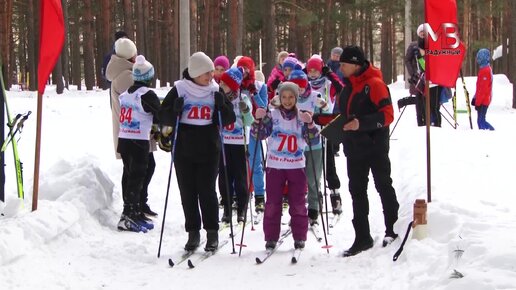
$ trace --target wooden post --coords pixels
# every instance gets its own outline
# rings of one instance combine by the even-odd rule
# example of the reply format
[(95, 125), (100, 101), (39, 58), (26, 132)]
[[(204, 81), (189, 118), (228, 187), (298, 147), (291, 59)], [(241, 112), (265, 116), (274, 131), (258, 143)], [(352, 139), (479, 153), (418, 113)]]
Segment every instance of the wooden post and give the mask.
[[(431, 149), (430, 144), (431, 146), (430, 137), (430, 100), (429, 81), (430, 80), (426, 79), (425, 84), (425, 98), (426, 96), (425, 109), (426, 130), (427, 148), (427, 200), (429, 204), (431, 201)], [(428, 62), (426, 62), (426, 69), (428, 72)]]
[(38, 92), (37, 111), (37, 118), (36, 137), (35, 152), (34, 173), (33, 190), (33, 194), (32, 211), (37, 210), (38, 201), (39, 183), (39, 175), (41, 143), (41, 131), (42, 111), (42, 107), (43, 95)]

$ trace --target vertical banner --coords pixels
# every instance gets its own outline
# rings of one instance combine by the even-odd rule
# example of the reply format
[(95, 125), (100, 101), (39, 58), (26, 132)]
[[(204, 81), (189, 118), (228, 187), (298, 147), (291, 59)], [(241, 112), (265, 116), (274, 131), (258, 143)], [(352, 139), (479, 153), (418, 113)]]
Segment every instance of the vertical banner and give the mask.
[(40, 16), (40, 39), (38, 69), (38, 94), (37, 117), (35, 156), (34, 171), (33, 198), (32, 211), (37, 210), (39, 183), (39, 168), (40, 156), (41, 134), (42, 106), (42, 99), (47, 80), (57, 61), (62, 49), (64, 42), (64, 21), (62, 8), (60, 0), (41, 0)]
[(460, 39), (459, 27), (457, 23), (457, 6), (455, 0), (425, 0), (425, 30), (426, 48), (425, 52), (426, 80), (430, 80), (434, 84), (451, 88), (455, 86), (466, 50)]

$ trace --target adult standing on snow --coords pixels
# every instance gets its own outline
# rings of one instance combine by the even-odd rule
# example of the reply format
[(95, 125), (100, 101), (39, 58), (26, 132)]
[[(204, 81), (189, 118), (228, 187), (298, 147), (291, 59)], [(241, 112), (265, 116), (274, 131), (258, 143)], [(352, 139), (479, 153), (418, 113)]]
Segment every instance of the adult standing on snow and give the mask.
[[(111, 86), (111, 81), (107, 80), (106, 74), (107, 66), (111, 59), (111, 56), (115, 54), (115, 46), (113, 43), (113, 46), (110, 52), (104, 56), (103, 64), (102, 65), (101, 70), (101, 74), (104, 79), (109, 87)], [(123, 38), (127, 38), (127, 34), (123, 31), (118, 31), (114, 33), (115, 39), (115, 43), (118, 39)]]
[(397, 221), (399, 205), (392, 185), (390, 160), (388, 155), (389, 149), (389, 125), (393, 120), (393, 109), (389, 91), (383, 80), (381, 71), (366, 60), (362, 48), (355, 46), (348, 46), (343, 49), (340, 59), (341, 65), (340, 69), (344, 76), (350, 79), (352, 91), (347, 94), (345, 89), (339, 97), (340, 111), (348, 121), (343, 127), (344, 141), (344, 152), (347, 158), (347, 169), (349, 181), (349, 190), (352, 198), (353, 216), (352, 222), (355, 230), (355, 239), (353, 245), (342, 254), (346, 257), (355, 255), (362, 251), (372, 248), (373, 244), (368, 221), (369, 205), (367, 193), (368, 177), (370, 169), (373, 175), (375, 186), (380, 195), (383, 208), (384, 220), (386, 228), (384, 242), (384, 247), (397, 237), (392, 225)]
[[(207, 233), (206, 251), (213, 251), (218, 248), (219, 208), (215, 187), (219, 164), (219, 158), (221, 151), (221, 145), (218, 126), (219, 122), (219, 111), (222, 117), (221, 124), (225, 126), (234, 123), (236, 119), (232, 104), (226, 96), (219, 92), (219, 86), (213, 79), (214, 65), (211, 59), (202, 52), (196, 52), (189, 59), (187, 68), (183, 72), (183, 79), (176, 81), (164, 100), (159, 114), (162, 127), (162, 138), (177, 135), (177, 140), (174, 155), (174, 163), (185, 219), (185, 229), (188, 233), (188, 240), (185, 246), (186, 251), (196, 250), (200, 243), (201, 215), (202, 213), (202, 224)], [(174, 133), (173, 128), (179, 120), (178, 131)], [(181, 112), (179, 116), (176, 112)]]
[(119, 95), (128, 89), (134, 82), (132, 75), (132, 68), (137, 52), (137, 48), (133, 41), (127, 38), (121, 38), (115, 42), (115, 54), (113, 54), (106, 68), (106, 77), (111, 83), (111, 105), (113, 129), (113, 135), (114, 147), (117, 159), (121, 159), (121, 155), (117, 153), (117, 147), (119, 128), (120, 107), (119, 100)]
[(154, 76), (154, 67), (146, 60), (144, 56), (138, 56), (132, 70), (132, 76), (134, 80), (134, 84), (126, 91), (119, 96), (121, 112), (119, 116), (119, 137), (117, 150), (121, 155), (124, 166), (122, 181), (122, 189), (124, 204), (123, 212), (118, 225), (119, 230), (124, 230), (138, 232), (144, 232), (154, 228), (153, 224), (148, 221), (144, 215), (141, 204), (142, 198), (141, 196), (142, 190), (148, 178), (149, 158), (149, 153), (151, 129), (160, 108), (160, 102), (156, 94), (151, 90), (148, 87)]
[(418, 40), (411, 42), (407, 48), (404, 61), (409, 77), (408, 81), (410, 85), (409, 90), (410, 94), (415, 96), (416, 100), (415, 107), (416, 105), (416, 117), (418, 126), (425, 126), (425, 113), (424, 104), (425, 106), (424, 93), (425, 81), (422, 73), (425, 69), (422, 69), (419, 61), (424, 55), (424, 27), (422, 23), (417, 30)]
[[(121, 159), (118, 149), (119, 126), (120, 108), (119, 95), (124, 92), (132, 86), (134, 82), (132, 71), (137, 51), (136, 45), (130, 39), (122, 37), (115, 42), (115, 54), (112, 55), (106, 69), (106, 77), (111, 83), (111, 88), (110, 92), (111, 100), (111, 106), (113, 129), (113, 139), (116, 158)], [(157, 216), (157, 213), (151, 210), (147, 203), (148, 199), (148, 187), (155, 169), (155, 160), (152, 152), (157, 151), (156, 141), (152, 137), (149, 141), (148, 167), (147, 172), (140, 195), (141, 199), (140, 204), (144, 213), (150, 216)]]

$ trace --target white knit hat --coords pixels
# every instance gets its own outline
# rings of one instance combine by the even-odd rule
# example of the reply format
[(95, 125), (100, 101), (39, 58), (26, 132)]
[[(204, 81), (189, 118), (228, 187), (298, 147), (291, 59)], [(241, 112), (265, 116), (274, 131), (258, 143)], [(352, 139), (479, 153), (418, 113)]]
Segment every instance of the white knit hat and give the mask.
[(189, 58), (188, 65), (188, 72), (191, 78), (195, 78), (207, 72), (213, 71), (215, 69), (214, 66), (213, 61), (203, 52), (196, 52)]
[(147, 61), (143, 55), (138, 55), (135, 60), (132, 71), (133, 79), (136, 81), (147, 81), (151, 80), (154, 76), (154, 69), (153, 65), (149, 62)]
[(424, 24), (420, 24), (417, 29), (417, 35), (419, 36), (420, 33), (424, 31)]
[(115, 51), (116, 55), (122, 58), (126, 59), (130, 59), (135, 56), (137, 55), (137, 50), (136, 46), (133, 41), (127, 38), (119, 38), (115, 43)]

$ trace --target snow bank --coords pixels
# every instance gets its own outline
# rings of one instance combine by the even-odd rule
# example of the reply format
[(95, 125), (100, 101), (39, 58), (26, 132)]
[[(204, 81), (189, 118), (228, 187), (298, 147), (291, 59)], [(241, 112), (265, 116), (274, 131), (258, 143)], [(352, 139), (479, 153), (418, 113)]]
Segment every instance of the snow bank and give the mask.
[(40, 183), (38, 210), (34, 212), (29, 212), (31, 206), (30, 202), (31, 197), (26, 196), (26, 204), (9, 200), (8, 206), (5, 210), (5, 217), (0, 224), (0, 265), (10, 262), (24, 255), (30, 249), (36, 248), (52, 240), (74, 225), (82, 218), (88, 218), (100, 210), (105, 209), (112, 204), (114, 183), (90, 160), (84, 159), (74, 163), (61, 160), (41, 176)]

